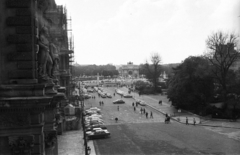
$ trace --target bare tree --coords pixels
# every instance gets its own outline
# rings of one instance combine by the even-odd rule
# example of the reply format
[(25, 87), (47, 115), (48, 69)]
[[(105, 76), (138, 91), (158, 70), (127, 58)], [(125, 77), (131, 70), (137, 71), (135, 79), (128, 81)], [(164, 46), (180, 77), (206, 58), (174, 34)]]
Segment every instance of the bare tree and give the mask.
[(151, 56), (151, 63), (153, 64), (149, 64), (146, 60), (145, 66), (146, 70), (146, 75), (147, 79), (149, 79), (153, 84), (155, 90), (156, 92), (157, 88), (158, 79), (161, 73), (161, 66), (160, 68), (161, 59), (160, 55), (157, 53), (153, 53)]
[(222, 87), (222, 91), (224, 99), (226, 98), (227, 90), (227, 78), (229, 71), (230, 67), (237, 61), (239, 60), (240, 53), (239, 55), (239, 53), (237, 49), (236, 51), (237, 43), (237, 36), (233, 34), (226, 34), (222, 32), (218, 32), (211, 35), (210, 35), (206, 41), (206, 45), (209, 50), (205, 55), (209, 60), (212, 65), (212, 72), (214, 77), (219, 83)]

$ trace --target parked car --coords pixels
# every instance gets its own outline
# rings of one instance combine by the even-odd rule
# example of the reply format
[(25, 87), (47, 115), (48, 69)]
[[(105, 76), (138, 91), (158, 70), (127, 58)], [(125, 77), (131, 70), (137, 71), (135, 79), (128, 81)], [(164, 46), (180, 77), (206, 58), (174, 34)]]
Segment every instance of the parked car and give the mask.
[(109, 93), (108, 93), (105, 95), (109, 98), (112, 98), (112, 95)]
[(86, 128), (86, 133), (88, 131), (92, 131), (98, 129), (96, 128), (104, 129), (104, 130), (108, 128), (105, 126), (99, 126), (97, 127), (90, 127)]
[(84, 99), (88, 99), (92, 97), (91, 95), (87, 94), (83, 94)]
[(87, 132), (89, 133), (86, 133), (88, 138), (91, 139), (106, 138), (110, 136), (110, 132), (109, 131), (105, 129), (106, 130), (102, 129), (98, 129), (98, 130)]
[(126, 98), (132, 98), (132, 95), (128, 94), (123, 94), (123, 97)]
[(118, 89), (115, 90), (117, 94), (122, 95), (124, 94), (124, 92)]
[(101, 111), (101, 109), (97, 107), (92, 107), (88, 109), (91, 110)]
[(103, 98), (104, 98), (108, 97), (103, 93), (102, 93), (99, 95)]
[(146, 106), (146, 103), (145, 102), (141, 100), (137, 100), (136, 103), (142, 106)]
[(116, 99), (118, 100), (113, 101), (113, 104), (121, 104), (125, 103), (125, 101), (121, 99)]
[(86, 128), (104, 128), (105, 126), (101, 124), (94, 124), (86, 126)]
[(87, 91), (88, 92), (93, 93), (94, 91), (92, 89), (88, 88)]

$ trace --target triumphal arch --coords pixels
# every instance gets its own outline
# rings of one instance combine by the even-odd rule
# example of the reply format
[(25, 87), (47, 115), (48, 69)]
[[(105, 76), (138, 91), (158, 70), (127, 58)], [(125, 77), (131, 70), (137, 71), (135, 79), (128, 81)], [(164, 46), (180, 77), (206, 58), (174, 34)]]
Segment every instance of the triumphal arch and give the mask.
[(133, 62), (128, 62), (127, 65), (122, 65), (119, 69), (119, 75), (123, 77), (138, 78), (139, 76), (139, 65), (134, 65)]

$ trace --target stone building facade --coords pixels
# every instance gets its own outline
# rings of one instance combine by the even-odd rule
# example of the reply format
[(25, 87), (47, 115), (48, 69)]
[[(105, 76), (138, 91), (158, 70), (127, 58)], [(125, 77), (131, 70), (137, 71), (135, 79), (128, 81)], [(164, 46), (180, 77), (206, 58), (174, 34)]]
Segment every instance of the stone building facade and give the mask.
[(126, 78), (138, 78), (139, 76), (139, 65), (134, 65), (132, 62), (128, 62), (127, 65), (122, 65), (119, 69), (119, 75)]
[(71, 91), (71, 77), (70, 62), (73, 55), (73, 50), (69, 48), (69, 39), (67, 31), (67, 20), (66, 9), (61, 6), (57, 6), (54, 0), (1, 0), (0, 3), (0, 91), (0, 154), (8, 155), (23, 154), (29, 155), (33, 154), (38, 155), (58, 155), (57, 133), (62, 133), (63, 129), (61, 106), (67, 101)]

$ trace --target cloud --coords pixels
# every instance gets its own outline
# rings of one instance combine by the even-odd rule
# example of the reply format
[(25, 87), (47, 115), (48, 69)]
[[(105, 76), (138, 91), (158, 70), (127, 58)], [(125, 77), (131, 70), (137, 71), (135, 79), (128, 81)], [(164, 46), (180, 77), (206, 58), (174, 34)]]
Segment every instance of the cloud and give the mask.
[[(143, 63), (147, 57), (148, 59), (153, 51), (158, 51), (162, 57), (163, 63), (174, 62), (180, 62), (190, 55), (197, 55), (202, 54), (205, 49), (205, 39), (213, 32), (218, 30), (229, 31), (238, 31), (240, 18), (236, 17), (239, 15), (239, 4), (238, 0), (154, 0), (125, 0), (123, 4), (118, 9), (113, 17), (106, 19), (81, 23), (81, 31), (78, 31), (78, 36), (79, 48), (83, 55), (96, 55), (96, 58), (92, 56), (92, 60), (102, 64), (109, 63), (117, 64), (125, 62), (132, 61), (135, 63)], [(85, 60), (82, 57), (80, 63)]]

